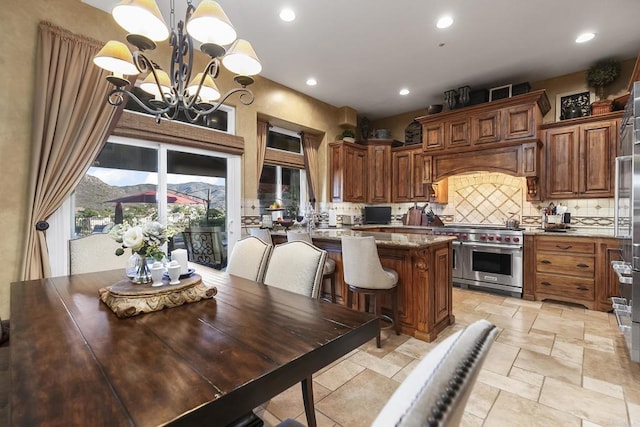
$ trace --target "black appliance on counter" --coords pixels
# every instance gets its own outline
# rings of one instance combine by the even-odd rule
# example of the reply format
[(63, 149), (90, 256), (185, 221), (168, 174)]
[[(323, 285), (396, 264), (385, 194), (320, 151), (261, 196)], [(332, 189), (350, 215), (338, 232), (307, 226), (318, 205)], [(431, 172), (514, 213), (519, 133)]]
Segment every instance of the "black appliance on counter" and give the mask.
[(389, 224), (391, 221), (391, 206), (364, 206), (363, 224)]

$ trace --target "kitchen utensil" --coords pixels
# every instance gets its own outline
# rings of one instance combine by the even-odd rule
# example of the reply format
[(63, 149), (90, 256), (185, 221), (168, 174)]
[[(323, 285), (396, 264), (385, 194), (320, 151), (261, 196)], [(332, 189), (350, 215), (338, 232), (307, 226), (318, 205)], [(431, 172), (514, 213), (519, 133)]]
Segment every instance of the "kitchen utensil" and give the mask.
[(520, 221), (516, 219), (508, 219), (505, 221), (505, 225), (507, 229), (515, 229), (519, 228)]

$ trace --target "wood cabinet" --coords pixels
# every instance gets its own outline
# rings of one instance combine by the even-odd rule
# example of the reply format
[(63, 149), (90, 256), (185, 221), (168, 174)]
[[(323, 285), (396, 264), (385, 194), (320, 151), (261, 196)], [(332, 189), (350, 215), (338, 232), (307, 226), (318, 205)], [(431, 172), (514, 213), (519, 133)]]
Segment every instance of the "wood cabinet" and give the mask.
[(331, 198), (333, 202), (348, 202), (365, 203), (367, 195), (368, 152), (367, 147), (347, 142), (338, 141), (329, 144), (331, 161), (330, 174), (330, 178)]
[(368, 171), (367, 194), (368, 192), (367, 202), (374, 203), (389, 203), (391, 200), (391, 172), (392, 168), (391, 159), (391, 146), (387, 144), (368, 145)]
[(545, 188), (544, 197), (549, 199), (566, 198), (597, 198), (614, 197), (614, 165), (617, 152), (619, 119), (614, 118), (622, 113), (614, 113), (603, 119), (598, 116), (582, 119), (573, 119), (570, 124), (550, 126), (544, 130), (545, 158)]
[(426, 176), (430, 176), (430, 157), (424, 153), (421, 146), (415, 147), (407, 146), (392, 149), (392, 157), (391, 168), (392, 172), (391, 187), (391, 201), (395, 203), (408, 202), (424, 202), (447, 203), (448, 191), (447, 178), (432, 185), (436, 193), (429, 195), (428, 186), (424, 184), (429, 182)]
[(578, 237), (578, 236), (565, 237), (554, 235), (526, 235), (524, 241), (524, 268), (523, 299), (542, 300), (548, 299), (580, 304), (590, 309), (602, 311), (611, 311), (610, 296), (619, 296), (617, 277), (610, 264), (611, 260), (620, 258), (619, 241), (613, 238)]

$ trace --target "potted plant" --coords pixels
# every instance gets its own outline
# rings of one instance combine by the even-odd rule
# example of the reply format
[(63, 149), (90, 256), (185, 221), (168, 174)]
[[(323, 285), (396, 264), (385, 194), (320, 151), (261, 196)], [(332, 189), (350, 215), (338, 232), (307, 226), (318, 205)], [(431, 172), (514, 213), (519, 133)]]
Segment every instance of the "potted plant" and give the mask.
[(604, 88), (614, 82), (620, 76), (621, 67), (620, 62), (612, 59), (605, 59), (597, 62), (588, 69), (586, 77), (587, 84), (597, 90), (599, 101), (592, 103), (592, 114), (596, 115), (606, 113), (611, 111), (612, 103), (604, 98)]
[(342, 133), (342, 140), (346, 142), (355, 142), (355, 131), (351, 129), (345, 129)]

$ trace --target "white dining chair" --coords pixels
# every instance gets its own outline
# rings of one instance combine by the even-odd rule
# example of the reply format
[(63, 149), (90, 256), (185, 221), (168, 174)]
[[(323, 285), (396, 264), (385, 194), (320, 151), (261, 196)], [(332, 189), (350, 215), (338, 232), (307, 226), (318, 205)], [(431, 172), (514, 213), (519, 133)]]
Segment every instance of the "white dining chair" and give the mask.
[(387, 402), (373, 423), (371, 427), (386, 427), (390, 426), (403, 427), (428, 425), (429, 426), (459, 426), (469, 396), (486, 357), (498, 331), (495, 325), (483, 319), (476, 322), (448, 337), (429, 352), (409, 374)]
[(264, 241), (264, 242), (269, 244), (273, 244), (273, 243), (270, 230), (265, 228), (261, 228), (251, 227), (253, 228), (248, 228), (248, 231), (251, 236), (257, 237)]
[(264, 284), (284, 289), (314, 298), (318, 298), (323, 275), (323, 270), (327, 252), (304, 241), (294, 241), (280, 244), (275, 246), (270, 257), (264, 278)]
[[(335, 303), (336, 301), (335, 282), (336, 266), (336, 262), (332, 259), (327, 256), (323, 269), (323, 282), (328, 279), (330, 282), (330, 302)], [(292, 241), (304, 241), (310, 244), (314, 244), (313, 243), (310, 233), (308, 232), (295, 231), (289, 230), (287, 233), (287, 240), (291, 242)], [(319, 291), (322, 292), (322, 289)]]
[(226, 272), (230, 274), (238, 276), (262, 283), (267, 265), (274, 245), (269, 244), (254, 236), (248, 236), (236, 242), (229, 257)]

